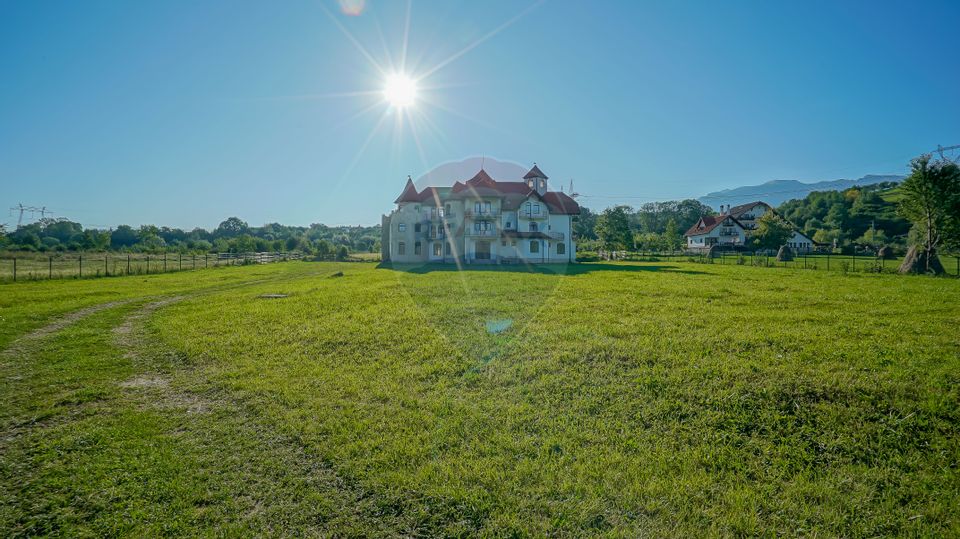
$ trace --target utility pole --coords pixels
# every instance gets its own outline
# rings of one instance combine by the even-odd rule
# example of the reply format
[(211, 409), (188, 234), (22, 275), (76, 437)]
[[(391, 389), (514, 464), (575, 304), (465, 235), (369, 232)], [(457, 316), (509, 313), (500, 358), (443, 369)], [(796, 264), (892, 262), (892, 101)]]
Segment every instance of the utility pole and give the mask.
[(31, 217), (38, 212), (41, 214), (41, 218), (45, 218), (46, 214), (50, 214), (53, 215), (53, 213), (47, 210), (45, 206), (40, 207), (32, 206), (26, 206), (20, 203), (18, 205), (10, 208), (11, 212), (15, 211), (19, 212), (17, 225), (17, 229), (22, 225), (24, 213), (29, 212), (31, 213)]

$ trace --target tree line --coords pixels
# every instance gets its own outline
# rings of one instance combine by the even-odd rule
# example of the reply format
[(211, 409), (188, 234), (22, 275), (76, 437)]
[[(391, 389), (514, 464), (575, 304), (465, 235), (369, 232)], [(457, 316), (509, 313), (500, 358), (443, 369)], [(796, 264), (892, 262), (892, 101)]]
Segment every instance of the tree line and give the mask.
[[(911, 174), (901, 183), (888, 182), (836, 191), (813, 192), (803, 198), (784, 202), (775, 211), (760, 218), (752, 235), (750, 247), (775, 249), (787, 242), (796, 228), (827, 250), (841, 253), (876, 252), (885, 247), (903, 254), (915, 247), (925, 269), (936, 272), (936, 268), (927, 268), (927, 260), (934, 261), (937, 250), (960, 252), (960, 167), (947, 160), (935, 160), (928, 154), (911, 161)], [(648, 203), (636, 208), (624, 205), (612, 206), (597, 214), (585, 206), (573, 229), (580, 253), (601, 249), (620, 250), (676, 251), (685, 247), (684, 233), (703, 216), (718, 215), (712, 208), (696, 200), (689, 200)]]
[(35, 252), (88, 251), (104, 251), (158, 253), (168, 252), (191, 253), (298, 251), (321, 256), (338, 256), (342, 258), (351, 253), (378, 251), (380, 244), (380, 226), (329, 226), (314, 223), (308, 227), (290, 226), (273, 223), (253, 228), (237, 217), (231, 217), (221, 222), (212, 232), (199, 227), (189, 231), (176, 228), (143, 225), (136, 228), (124, 224), (109, 230), (85, 228), (79, 223), (64, 219), (47, 218), (22, 226), (8, 233), (0, 229), (0, 249)]

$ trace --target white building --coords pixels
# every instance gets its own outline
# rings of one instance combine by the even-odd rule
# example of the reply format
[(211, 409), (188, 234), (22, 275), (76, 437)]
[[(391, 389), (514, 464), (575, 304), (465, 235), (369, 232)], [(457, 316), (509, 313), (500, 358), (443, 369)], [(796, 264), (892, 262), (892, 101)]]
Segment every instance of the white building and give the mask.
[(688, 250), (706, 250), (715, 245), (727, 248), (741, 247), (745, 244), (746, 234), (746, 229), (738, 220), (729, 215), (703, 216), (686, 232)]
[(536, 165), (519, 182), (493, 180), (483, 169), (468, 181), (455, 183), (452, 187), (428, 187), (419, 192), (409, 178), (403, 192), (395, 201), (397, 209), (382, 218), (381, 252), (383, 260), (404, 263), (429, 262), (500, 263), (564, 263), (576, 261), (576, 249), (572, 237), (572, 218), (580, 213), (579, 205), (567, 194), (548, 190), (548, 178)]
[[(757, 225), (756, 221), (766, 213), (776, 211), (768, 204), (761, 201), (757, 201), (733, 207), (720, 205), (720, 216), (704, 216), (685, 234), (687, 238), (687, 248), (691, 250), (708, 249), (715, 244), (725, 247), (745, 246)], [(812, 239), (793, 227), (793, 234), (786, 244), (796, 252), (803, 253), (809, 253), (815, 249), (816, 244)]]

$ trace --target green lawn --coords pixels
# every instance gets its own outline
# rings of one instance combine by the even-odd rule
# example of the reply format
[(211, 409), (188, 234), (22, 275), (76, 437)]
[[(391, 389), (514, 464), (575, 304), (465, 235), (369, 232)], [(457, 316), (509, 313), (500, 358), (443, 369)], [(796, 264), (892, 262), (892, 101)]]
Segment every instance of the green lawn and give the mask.
[(0, 383), (0, 535), (322, 535), (326, 536), (513, 535), (703, 536), (710, 535), (870, 536), (887, 535), (957, 536), (960, 524), (960, 280), (955, 279), (664, 261), (458, 271), (453, 267), (378, 268), (374, 265), (298, 262), (149, 276), (0, 285)]

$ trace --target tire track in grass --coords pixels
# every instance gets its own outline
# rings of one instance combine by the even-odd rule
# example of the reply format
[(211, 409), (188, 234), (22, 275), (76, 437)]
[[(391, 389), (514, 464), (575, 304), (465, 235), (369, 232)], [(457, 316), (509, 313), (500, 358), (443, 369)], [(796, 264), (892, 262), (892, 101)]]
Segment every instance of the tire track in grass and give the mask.
[[(127, 316), (113, 331), (113, 343), (133, 365), (137, 374), (117, 384), (143, 410), (160, 410), (166, 414), (183, 414), (175, 435), (194, 450), (200, 460), (216, 472), (212, 476), (243, 477), (241, 489), (218, 493), (227, 497), (242, 511), (229, 526), (239, 526), (243, 533), (295, 535), (399, 537), (424, 534), (417, 530), (422, 515), (407, 515), (395, 502), (383, 499), (339, 475), (332, 465), (312, 453), (310, 448), (296, 433), (288, 432), (268, 422), (257, 412), (255, 404), (234, 398), (221, 388), (211, 387), (193, 367), (169, 364), (174, 354), (153, 339), (146, 324), (152, 314), (160, 309), (197, 296), (174, 296), (148, 303)], [(200, 392), (184, 386), (204, 387)]]
[(92, 315), (111, 308), (123, 306), (135, 300), (127, 299), (108, 302), (85, 307), (68, 313), (57, 318), (43, 326), (35, 329), (17, 338), (2, 352), (3, 357), (24, 353), (30, 343), (37, 341), (60, 331)]

